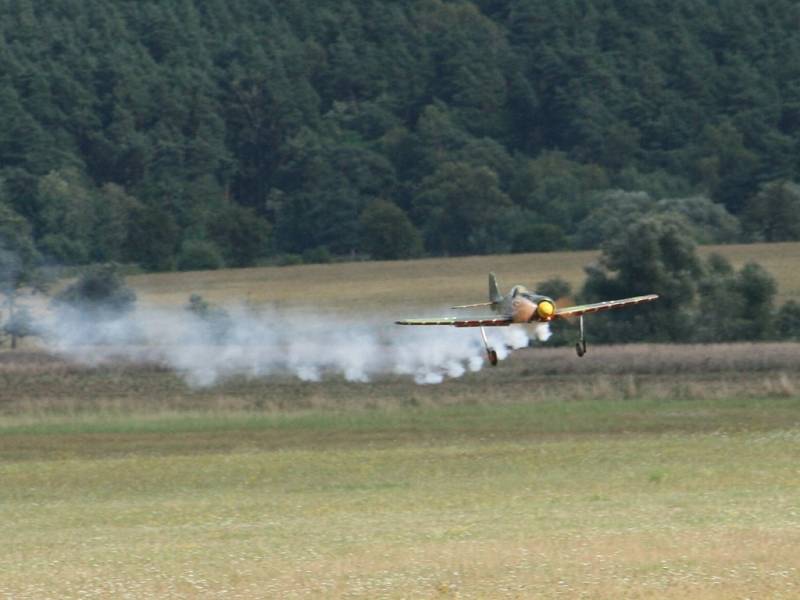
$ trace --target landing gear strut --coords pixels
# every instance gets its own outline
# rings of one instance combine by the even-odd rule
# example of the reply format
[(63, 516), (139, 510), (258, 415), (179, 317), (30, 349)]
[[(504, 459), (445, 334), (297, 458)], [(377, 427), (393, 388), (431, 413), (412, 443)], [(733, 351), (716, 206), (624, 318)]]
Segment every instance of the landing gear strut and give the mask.
[(586, 354), (587, 350), (584, 328), (583, 316), (582, 314), (579, 318), (580, 336), (579, 340), (576, 344), (576, 353), (578, 357), (582, 357)]
[(487, 337), (484, 328), (480, 326), (480, 331), (481, 335), (486, 351), (489, 362), (492, 366), (496, 366), (498, 362), (497, 352), (489, 345)]

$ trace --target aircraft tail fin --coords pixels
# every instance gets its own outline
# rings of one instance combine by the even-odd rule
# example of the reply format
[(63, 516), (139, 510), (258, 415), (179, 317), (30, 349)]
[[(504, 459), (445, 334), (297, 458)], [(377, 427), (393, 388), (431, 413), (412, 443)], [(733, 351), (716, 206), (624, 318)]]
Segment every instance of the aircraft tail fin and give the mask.
[(499, 290), (495, 274), (493, 273), (489, 273), (489, 298), (491, 303), (495, 304), (501, 302), (503, 297)]

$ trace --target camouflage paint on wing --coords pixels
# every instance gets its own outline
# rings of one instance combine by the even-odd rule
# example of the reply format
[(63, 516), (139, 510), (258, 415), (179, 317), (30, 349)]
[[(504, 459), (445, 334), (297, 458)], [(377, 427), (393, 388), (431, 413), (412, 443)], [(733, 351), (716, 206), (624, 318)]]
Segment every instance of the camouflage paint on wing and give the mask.
[(409, 319), (396, 321), (395, 323), (401, 325), (447, 325), (457, 327), (477, 327), (500, 326), (506, 326), (510, 325), (514, 322), (510, 316), (503, 316), (501, 317), (487, 317), (469, 318), (449, 317), (425, 319)]
[(617, 300), (609, 301), (557, 309), (553, 318), (567, 318), (580, 316), (584, 314), (599, 312), (612, 309), (625, 307), (653, 301), (657, 299), (659, 295), (651, 294), (650, 295), (640, 296)]

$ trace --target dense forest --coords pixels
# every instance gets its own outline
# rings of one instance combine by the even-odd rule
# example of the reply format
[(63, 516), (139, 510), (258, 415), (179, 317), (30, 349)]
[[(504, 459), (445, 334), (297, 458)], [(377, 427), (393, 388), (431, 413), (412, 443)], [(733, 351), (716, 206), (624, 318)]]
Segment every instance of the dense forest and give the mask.
[(243, 266), (269, 261), (324, 261), (336, 256), (378, 258), (596, 247), (643, 215), (667, 215), (680, 221), (696, 242), (800, 239), (800, 109), (800, 5), (794, 0), (387, 0), (135, 0), (11, 0), (0, 7), (0, 225), (5, 245), (54, 264), (75, 265), (113, 261), (159, 270)]

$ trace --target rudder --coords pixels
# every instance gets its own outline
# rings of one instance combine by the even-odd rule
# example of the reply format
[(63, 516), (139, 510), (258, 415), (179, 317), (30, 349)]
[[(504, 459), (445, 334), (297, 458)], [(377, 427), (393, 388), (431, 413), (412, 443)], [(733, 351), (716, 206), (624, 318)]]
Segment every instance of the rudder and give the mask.
[(493, 273), (489, 273), (489, 298), (492, 303), (499, 303), (503, 297), (499, 290), (495, 274)]

